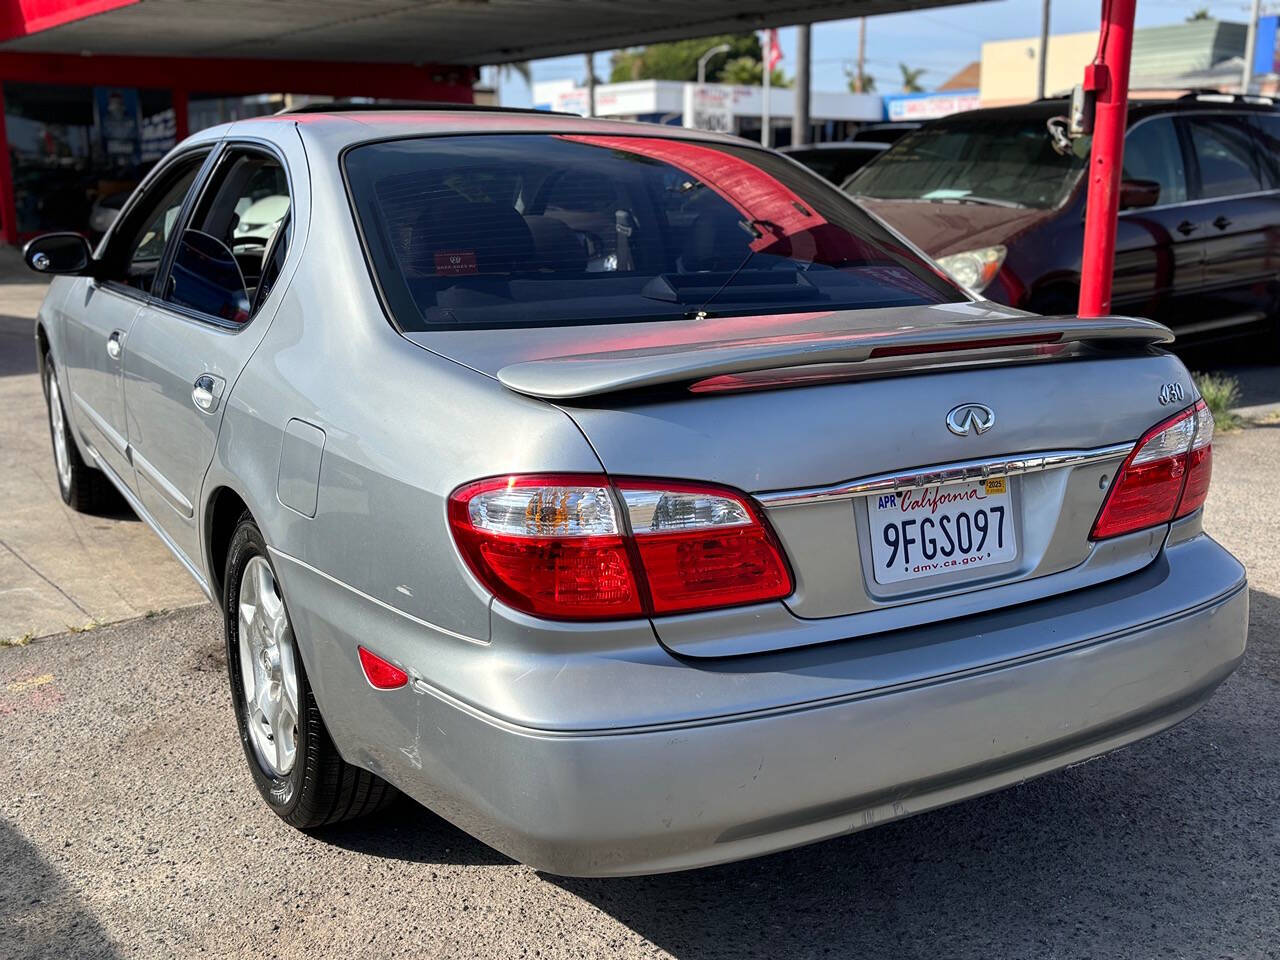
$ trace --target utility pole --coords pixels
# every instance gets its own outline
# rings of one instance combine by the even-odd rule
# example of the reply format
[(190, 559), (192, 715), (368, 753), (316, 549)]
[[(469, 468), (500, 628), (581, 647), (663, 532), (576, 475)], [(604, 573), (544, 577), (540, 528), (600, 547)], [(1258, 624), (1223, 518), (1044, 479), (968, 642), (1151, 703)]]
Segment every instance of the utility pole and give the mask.
[(1247, 94), (1251, 84), (1255, 62), (1255, 48), (1260, 16), (1260, 0), (1253, 0), (1250, 20), (1248, 26), (1240, 93)]
[(593, 58), (593, 53), (589, 52), (585, 54), (586, 65), (587, 117), (596, 117), (596, 87)]
[(1042, 5), (1041, 30), (1038, 60), (1037, 99), (1042, 100), (1046, 95), (1047, 54), (1048, 50), (1050, 26), (1050, 0), (1043, 0)]
[(863, 81), (865, 66), (866, 28), (866, 16), (859, 19), (859, 34), (858, 51), (855, 80), (855, 93), (865, 93)]
[(811, 24), (803, 24), (797, 27), (797, 57), (795, 87), (795, 102), (791, 141), (793, 145), (802, 145), (809, 141), (810, 112), (811, 60)]

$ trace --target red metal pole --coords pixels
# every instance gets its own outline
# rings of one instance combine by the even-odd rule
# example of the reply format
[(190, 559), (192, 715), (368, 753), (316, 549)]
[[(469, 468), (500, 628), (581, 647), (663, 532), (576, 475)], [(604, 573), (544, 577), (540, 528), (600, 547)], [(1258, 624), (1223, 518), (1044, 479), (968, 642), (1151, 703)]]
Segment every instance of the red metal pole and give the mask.
[(1130, 63), (1136, 4), (1136, 0), (1103, 0), (1099, 45), (1095, 60), (1086, 68), (1084, 87), (1095, 92), (1096, 108), (1090, 161), (1079, 308), (1079, 316), (1104, 316), (1110, 310), (1116, 236), (1116, 228), (1126, 120)]
[(16, 205), (14, 181), (12, 174), (5, 122), (5, 103), (3, 93), (3, 84), (0, 84), (0, 228), (2, 228), (4, 242), (17, 246), (19, 237), (16, 219)]

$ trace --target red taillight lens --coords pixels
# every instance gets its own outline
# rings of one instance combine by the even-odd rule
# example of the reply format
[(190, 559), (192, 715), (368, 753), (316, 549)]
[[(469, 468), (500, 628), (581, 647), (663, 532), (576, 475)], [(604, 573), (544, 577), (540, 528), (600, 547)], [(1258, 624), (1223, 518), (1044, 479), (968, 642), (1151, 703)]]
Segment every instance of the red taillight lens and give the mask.
[(786, 597), (792, 590), (791, 577), (780, 550), (769, 529), (744, 497), (730, 491), (705, 486), (637, 481), (622, 481), (618, 484), (648, 587), (654, 615), (684, 612), (767, 601)]
[(779, 599), (792, 591), (791, 575), (771, 532), (744, 497), (732, 491), (700, 485), (628, 480), (612, 485), (606, 478), (588, 475), (526, 476), (495, 478), (461, 487), (449, 500), (450, 525), (460, 551), (475, 576), (503, 602), (519, 610), (552, 619), (603, 620), (710, 609)]
[(1117, 474), (1091, 534), (1091, 539), (1100, 540), (1167, 523), (1176, 517), (1185, 516), (1202, 505), (1207, 494), (1211, 469), (1212, 414), (1201, 400), (1194, 406), (1155, 426), (1142, 437)]
[(402, 687), (408, 683), (408, 676), (405, 671), (380, 657), (360, 645), (357, 650), (363, 671), (370, 684), (375, 688), (384, 690)]

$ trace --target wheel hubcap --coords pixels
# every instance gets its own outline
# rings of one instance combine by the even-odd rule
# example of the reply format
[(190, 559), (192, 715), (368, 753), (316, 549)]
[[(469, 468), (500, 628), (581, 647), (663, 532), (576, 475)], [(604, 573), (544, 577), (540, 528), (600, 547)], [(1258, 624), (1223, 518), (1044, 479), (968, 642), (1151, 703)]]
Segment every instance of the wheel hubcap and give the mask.
[(263, 556), (254, 556), (246, 565), (240, 582), (238, 602), (239, 656), (250, 742), (262, 766), (276, 776), (285, 777), (293, 768), (296, 755), (298, 715), (298, 683), (293, 635), (279, 591), (270, 567)]
[(70, 488), (71, 478), (71, 471), (63, 411), (57, 379), (51, 368), (47, 376), (48, 382), (49, 412), (56, 467), (60, 483), (64, 490)]

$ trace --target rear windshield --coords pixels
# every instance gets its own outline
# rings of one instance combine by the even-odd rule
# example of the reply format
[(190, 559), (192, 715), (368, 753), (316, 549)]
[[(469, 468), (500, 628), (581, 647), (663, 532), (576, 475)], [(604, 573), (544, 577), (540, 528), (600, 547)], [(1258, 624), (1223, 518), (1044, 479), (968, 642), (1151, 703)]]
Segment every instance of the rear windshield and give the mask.
[(1045, 209), (1055, 208), (1065, 201), (1081, 175), (1085, 162), (1071, 153), (1064, 155), (1055, 151), (1044, 118), (1013, 118), (997, 115), (970, 114), (952, 121), (934, 122), (906, 136), (855, 175), (844, 187), (856, 196), (872, 198), (967, 202)]
[(782, 158), (755, 148), (639, 136), (559, 135), (482, 135), (429, 137), (365, 144), (346, 151), (343, 164), (371, 262), (396, 321), (406, 330), (604, 323), (714, 315), (915, 305), (965, 300), (955, 285), (840, 193)]

